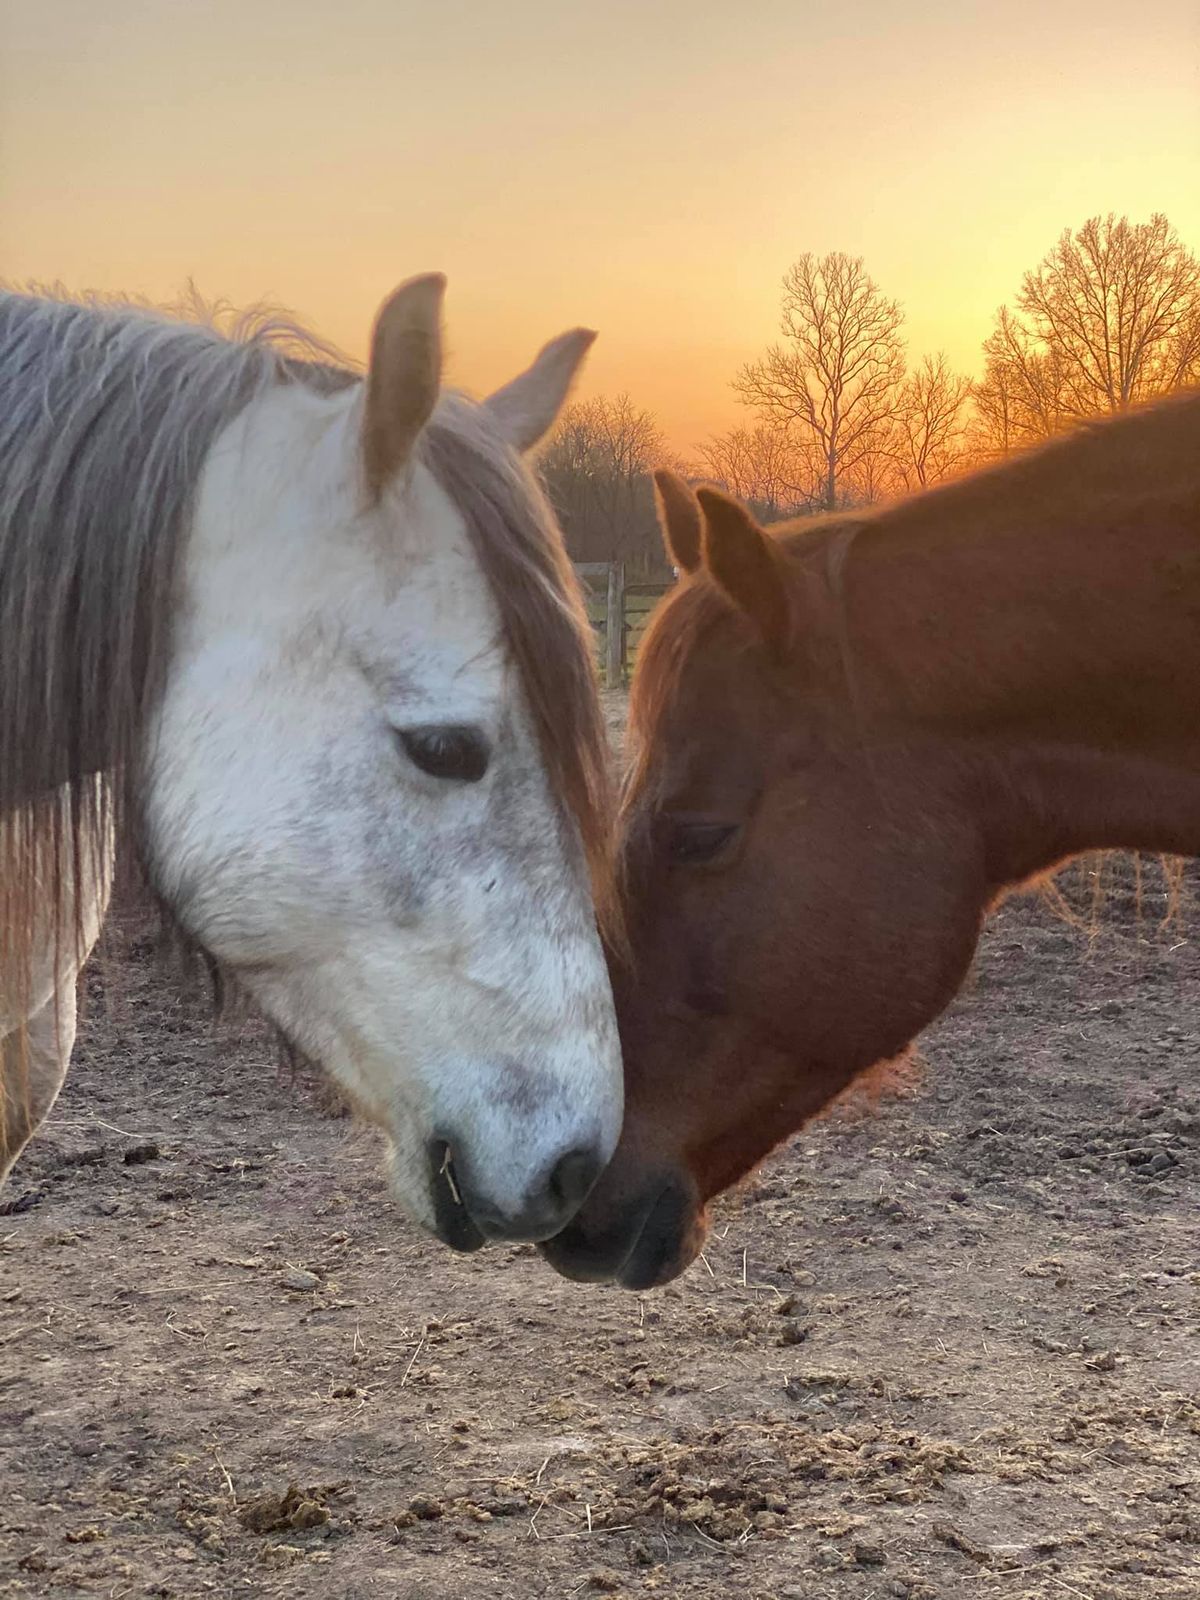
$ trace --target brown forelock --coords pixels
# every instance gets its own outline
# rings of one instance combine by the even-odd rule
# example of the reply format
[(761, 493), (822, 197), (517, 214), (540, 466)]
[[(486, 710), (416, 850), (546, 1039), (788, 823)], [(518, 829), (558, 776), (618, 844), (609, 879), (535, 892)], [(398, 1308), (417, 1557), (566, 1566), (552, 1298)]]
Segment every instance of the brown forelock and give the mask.
[(666, 709), (675, 702), (684, 672), (701, 641), (732, 614), (732, 603), (702, 574), (682, 582), (656, 609), (647, 626), (639, 648), (631, 687), (628, 730), (630, 760), (624, 785), (623, 808), (631, 806), (644, 792), (656, 733)]

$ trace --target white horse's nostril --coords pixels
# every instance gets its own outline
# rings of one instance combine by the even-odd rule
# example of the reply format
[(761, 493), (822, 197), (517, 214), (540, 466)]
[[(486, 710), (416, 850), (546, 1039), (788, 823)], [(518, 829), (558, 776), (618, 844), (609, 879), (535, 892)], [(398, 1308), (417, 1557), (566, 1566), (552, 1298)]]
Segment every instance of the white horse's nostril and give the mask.
[(452, 1148), (448, 1141), (436, 1140), (429, 1145), (429, 1155), (436, 1230), (440, 1238), (453, 1249), (466, 1253), (479, 1249), (487, 1240), (468, 1211), (453, 1164)]

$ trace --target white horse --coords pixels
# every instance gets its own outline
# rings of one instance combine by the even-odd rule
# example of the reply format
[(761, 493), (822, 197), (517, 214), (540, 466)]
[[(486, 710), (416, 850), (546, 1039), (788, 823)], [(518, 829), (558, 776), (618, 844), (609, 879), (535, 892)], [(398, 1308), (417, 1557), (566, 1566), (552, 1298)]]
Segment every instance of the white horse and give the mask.
[(607, 882), (606, 754), (586, 621), (556, 524), (521, 458), (551, 427), (593, 335), (580, 329), (549, 344), (525, 373), (479, 406), (440, 391), (442, 277), (408, 282), (379, 311), (365, 381), (295, 329), (259, 321), (234, 336), (134, 306), (0, 293), (0, 1033), (0, 1178), (53, 1104), (75, 1033), (74, 982), (105, 914), (113, 850), (131, 841), (180, 927), (253, 996), (290, 1042), (325, 1068), (391, 1142), (394, 1191), (411, 1215), (455, 1248), (553, 1235), (575, 1211), (615, 1145), (622, 1113), (619, 1049), (596, 912)]

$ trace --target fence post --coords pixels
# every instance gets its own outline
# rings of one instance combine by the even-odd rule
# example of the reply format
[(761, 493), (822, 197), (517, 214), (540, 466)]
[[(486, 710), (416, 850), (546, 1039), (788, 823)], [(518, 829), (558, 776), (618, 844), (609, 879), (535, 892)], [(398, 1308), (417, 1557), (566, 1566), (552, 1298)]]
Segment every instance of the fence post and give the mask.
[(614, 561), (609, 565), (608, 578), (605, 682), (608, 688), (619, 688), (623, 683), (625, 663), (625, 570), (623, 562)]

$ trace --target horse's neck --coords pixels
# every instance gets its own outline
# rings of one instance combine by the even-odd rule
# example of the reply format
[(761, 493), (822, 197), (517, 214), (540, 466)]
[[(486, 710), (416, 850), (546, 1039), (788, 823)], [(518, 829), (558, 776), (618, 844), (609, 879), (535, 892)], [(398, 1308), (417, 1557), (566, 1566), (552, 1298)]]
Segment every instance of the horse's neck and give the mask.
[(884, 715), (943, 737), (981, 781), (975, 787), (997, 883), (1012, 881), (1085, 849), (1127, 847), (1200, 854), (1200, 449), (1187, 454), (1172, 448), (1155, 461), (1139, 455), (1122, 481), (1121, 465), (1096, 456), (1090, 469), (1112, 474), (1089, 499), (1082, 461), (1076, 513), (1062, 487), (1014, 472), (1011, 487), (1002, 476), (932, 500), (925, 519), (916, 501), (863, 538), (849, 581), (855, 644), (868, 638), (873, 695)]
[(990, 754), (974, 768), (973, 800), (987, 850), (987, 878), (997, 888), (1026, 880), (1073, 856), (1095, 849), (1132, 849), (1200, 856), (1200, 771), (1193, 765), (1147, 758), (1127, 750), (1102, 751), (1080, 746), (1048, 746), (1030, 742)]

